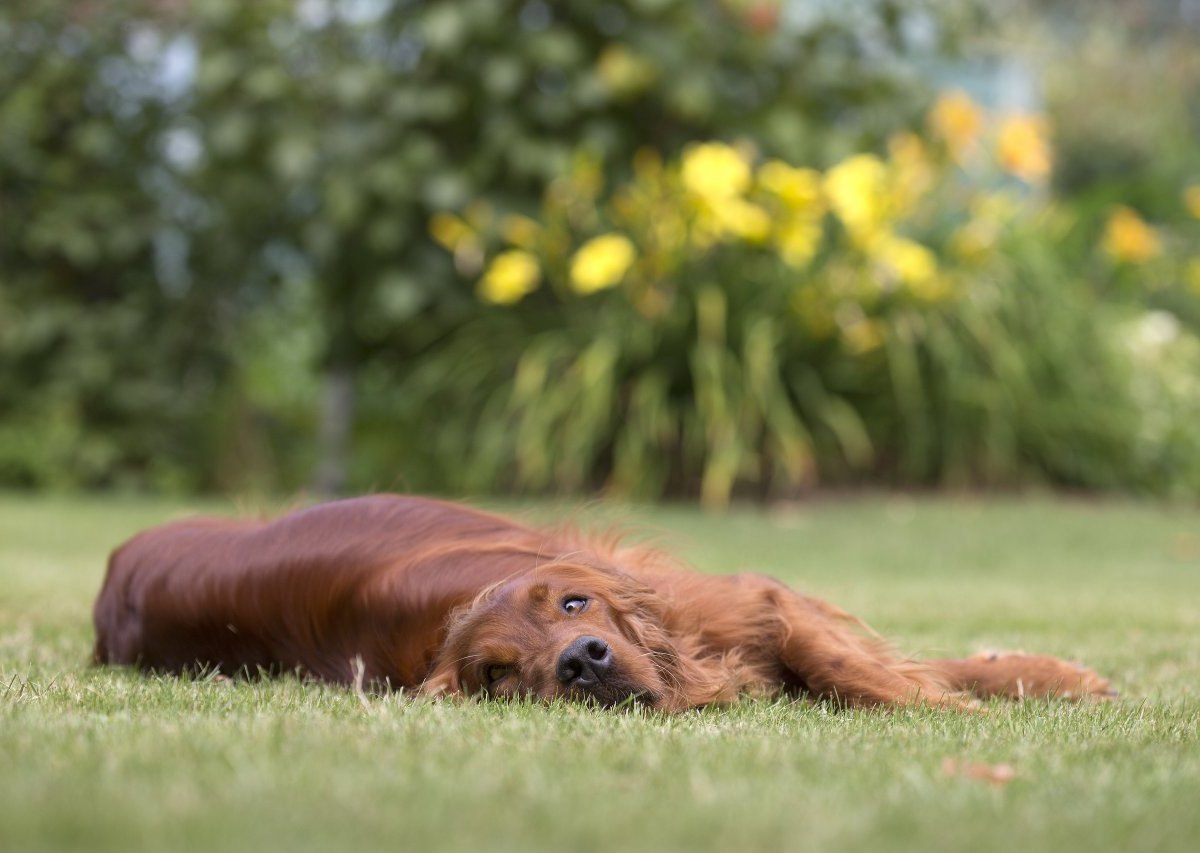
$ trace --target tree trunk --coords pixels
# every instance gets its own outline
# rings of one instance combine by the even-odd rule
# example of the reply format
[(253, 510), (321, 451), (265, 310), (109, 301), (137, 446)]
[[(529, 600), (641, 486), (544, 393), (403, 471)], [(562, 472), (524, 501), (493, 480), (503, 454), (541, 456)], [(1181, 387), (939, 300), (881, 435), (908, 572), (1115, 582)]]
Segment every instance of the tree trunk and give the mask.
[(354, 371), (348, 363), (338, 363), (329, 365), (324, 377), (318, 439), (318, 450), (319, 456), (312, 489), (320, 496), (333, 497), (343, 493), (346, 486), (351, 434), (353, 428), (355, 400)]

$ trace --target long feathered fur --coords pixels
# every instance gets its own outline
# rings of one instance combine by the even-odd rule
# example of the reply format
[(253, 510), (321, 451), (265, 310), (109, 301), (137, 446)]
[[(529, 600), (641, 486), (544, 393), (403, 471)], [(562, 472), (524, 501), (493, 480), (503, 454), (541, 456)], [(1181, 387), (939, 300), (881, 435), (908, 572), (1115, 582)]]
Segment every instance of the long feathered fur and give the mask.
[[(582, 698), (617, 705), (625, 696), (670, 711), (784, 691), (866, 706), (927, 702), (960, 705), (965, 695), (1109, 695), (1108, 683), (1093, 673), (1054, 658), (1008, 655), (922, 662), (905, 659), (856, 617), (762, 575), (711, 576), (692, 571), (663, 550), (569, 527), (539, 529), (461, 505), (422, 498), (380, 495), (303, 508), (272, 520), (201, 519), (167, 524), (140, 534), (114, 551), (95, 609), (95, 662), (177, 672), (201, 665), (226, 672), (293, 671), (348, 685), (357, 679), (438, 695), (476, 693)], [(565, 682), (560, 667), (564, 650), (580, 637), (595, 639), (612, 653), (607, 677), (586, 691)], [(561, 604), (567, 597), (589, 602), (569, 615)]]

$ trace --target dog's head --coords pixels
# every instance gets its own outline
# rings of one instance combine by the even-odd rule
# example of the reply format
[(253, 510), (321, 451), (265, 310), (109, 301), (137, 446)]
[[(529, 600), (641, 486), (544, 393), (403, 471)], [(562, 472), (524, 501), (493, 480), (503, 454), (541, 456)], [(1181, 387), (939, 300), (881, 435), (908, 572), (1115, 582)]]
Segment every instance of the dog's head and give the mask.
[(684, 700), (679, 695), (679, 655), (662, 624), (662, 602), (652, 590), (612, 567), (565, 560), (551, 563), (488, 589), (452, 618), (447, 637), (422, 692), (434, 695), (452, 693), (500, 697), (527, 696), (549, 699), (560, 697), (611, 707), (629, 700), (652, 707), (675, 709)]

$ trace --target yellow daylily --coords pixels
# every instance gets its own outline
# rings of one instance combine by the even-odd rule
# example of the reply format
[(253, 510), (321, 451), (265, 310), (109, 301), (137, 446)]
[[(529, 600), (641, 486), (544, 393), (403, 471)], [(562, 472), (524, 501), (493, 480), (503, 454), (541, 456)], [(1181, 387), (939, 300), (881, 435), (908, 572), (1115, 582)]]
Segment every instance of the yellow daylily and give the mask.
[(751, 169), (745, 158), (733, 147), (720, 143), (706, 143), (689, 147), (682, 158), (681, 178), (686, 190), (708, 199), (723, 199), (743, 194), (749, 189), (751, 181)]
[(582, 294), (588, 294), (617, 285), (626, 274), (636, 258), (636, 251), (631, 241), (623, 235), (612, 233), (593, 238), (581, 246), (573, 256), (570, 268), (570, 281), (575, 291)]
[(997, 144), (997, 155), (1002, 168), (1029, 184), (1042, 184), (1050, 176), (1052, 159), (1050, 144), (1047, 138), (1045, 121), (1040, 117), (1025, 115), (1015, 115), (1005, 120), (1000, 129)]
[(815, 169), (797, 168), (778, 160), (770, 160), (758, 170), (758, 179), (762, 188), (778, 197), (788, 207), (795, 210), (818, 208), (821, 202), (821, 176)]
[(1116, 261), (1124, 263), (1141, 263), (1152, 259), (1160, 254), (1162, 249), (1161, 241), (1156, 231), (1142, 219), (1136, 211), (1124, 206), (1114, 208), (1107, 221), (1102, 239), (1102, 249)]
[(820, 219), (797, 219), (787, 223), (779, 229), (776, 239), (780, 256), (785, 263), (794, 268), (803, 268), (810, 263), (818, 251), (823, 233)]
[(944, 141), (952, 156), (961, 162), (967, 157), (982, 133), (984, 125), (984, 113), (964, 91), (956, 90), (941, 94), (929, 113), (929, 124), (934, 134)]
[(824, 190), (832, 209), (856, 238), (866, 241), (875, 236), (885, 217), (886, 167), (879, 158), (870, 154), (860, 154), (849, 158), (829, 169), (824, 180)]
[(479, 281), (478, 290), (480, 297), (486, 301), (498, 304), (513, 304), (538, 287), (541, 275), (540, 267), (535, 256), (529, 252), (522, 250), (511, 250), (498, 254)]
[(878, 239), (870, 248), (871, 254), (875, 261), (888, 269), (900, 281), (911, 288), (919, 288), (930, 283), (938, 274), (938, 263), (935, 254), (926, 246), (909, 239), (889, 234)]
[(712, 204), (711, 213), (722, 232), (736, 236), (753, 243), (762, 243), (769, 239), (771, 231), (771, 217), (765, 209), (743, 199), (734, 197), (717, 200)]

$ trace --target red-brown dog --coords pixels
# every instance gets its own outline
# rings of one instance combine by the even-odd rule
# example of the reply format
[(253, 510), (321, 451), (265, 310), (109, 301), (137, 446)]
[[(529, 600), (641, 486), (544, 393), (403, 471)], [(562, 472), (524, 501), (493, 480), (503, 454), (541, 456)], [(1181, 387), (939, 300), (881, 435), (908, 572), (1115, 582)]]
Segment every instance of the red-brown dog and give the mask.
[(900, 658), (847, 613), (760, 575), (708, 576), (688, 570), (660, 551), (565, 531), (541, 530), (460, 505), (415, 497), (373, 496), (314, 506), (269, 522), (202, 519), (167, 524), (142, 533), (115, 551), (95, 608), (95, 661), (176, 672), (203, 665), (225, 672), (293, 671), (344, 684), (356, 679), (433, 694), (566, 697), (612, 706), (628, 700), (671, 711), (736, 700), (741, 694), (804, 693), (864, 707), (918, 702), (961, 704), (967, 696), (1112, 696), (1107, 681), (1088, 670), (1054, 658), (1016, 654), (920, 662)]

